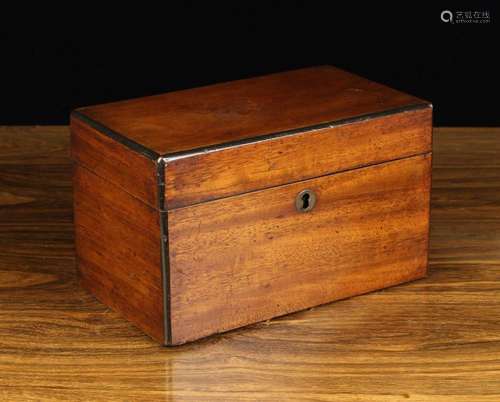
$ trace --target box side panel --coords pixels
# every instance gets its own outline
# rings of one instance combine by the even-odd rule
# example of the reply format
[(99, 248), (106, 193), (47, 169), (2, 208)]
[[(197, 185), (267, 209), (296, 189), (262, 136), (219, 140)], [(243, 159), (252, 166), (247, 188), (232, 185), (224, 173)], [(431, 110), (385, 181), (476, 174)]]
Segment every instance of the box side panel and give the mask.
[[(168, 217), (170, 252), (172, 343), (177, 344), (266, 319), (422, 277), (426, 274), (429, 229), (430, 153), (422, 155), (264, 190), (169, 211)], [(317, 203), (309, 213), (297, 212), (295, 205), (296, 195), (308, 188), (317, 194)]]
[(102, 302), (117, 311), (152, 337), (162, 343), (164, 342), (163, 303), (160, 243), (159, 210), (147, 205), (111, 183), (78, 164), (74, 164), (74, 210), (76, 248), (78, 269), (82, 284)]
[(158, 207), (158, 191), (156, 165), (156, 161), (150, 159), (100, 132), (74, 116), (71, 116), (71, 156), (73, 160), (114, 184), (120, 187), (135, 197), (154, 207)]
[(420, 109), (309, 131), (231, 147), (209, 152), (205, 152), (166, 161), (165, 189), (167, 208), (171, 209), (216, 199), (320, 176), (336, 172), (424, 153), (431, 151), (432, 121), (432, 108), (426, 107)]

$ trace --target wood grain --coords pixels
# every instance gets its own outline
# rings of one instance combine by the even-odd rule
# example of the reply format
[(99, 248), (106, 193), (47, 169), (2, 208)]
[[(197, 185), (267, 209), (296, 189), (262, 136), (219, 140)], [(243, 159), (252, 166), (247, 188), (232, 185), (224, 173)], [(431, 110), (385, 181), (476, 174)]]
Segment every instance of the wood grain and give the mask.
[(319, 66), (187, 90), (100, 105), (80, 108), (80, 112), (149, 149), (159, 154), (174, 153), (288, 130), (380, 112), (416, 104), (429, 104), (427, 102), (331, 66)]
[[(122, 313), (156, 339), (164, 332), (166, 345), (174, 345), (295, 311), (421, 277), (426, 272), (427, 256), (430, 179), (422, 179), (421, 173), (430, 174), (430, 154), (424, 169), (416, 156), (432, 151), (432, 105), (332, 67), (317, 67), (158, 96), (81, 109), (71, 114), (72, 156), (76, 164), (75, 204), (78, 208), (75, 218), (77, 254), (82, 283), (102, 301)], [(417, 173), (402, 162), (395, 163), (402, 168), (373, 170), (395, 174), (395, 180), (386, 177), (380, 182), (373, 176), (351, 190), (353, 199), (363, 199), (358, 206), (362, 217), (350, 213), (352, 205), (338, 209), (342, 215), (351, 216), (354, 223), (343, 228), (345, 237), (330, 234), (341, 217), (333, 210), (338, 200), (318, 182), (302, 182), (317, 177), (332, 185), (326, 175), (407, 157), (416, 164)], [(148, 228), (161, 251), (148, 258), (155, 246), (134, 235), (129, 216), (134, 213), (132, 196), (156, 206), (171, 224), (164, 226), (164, 219)], [(317, 187), (323, 202), (310, 216), (323, 218), (311, 222), (289, 209), (299, 188), (310, 184)], [(269, 224), (289, 230), (276, 232), (282, 243), (260, 236), (259, 230), (269, 230)], [(186, 154), (164, 155), (154, 144), (169, 137), (171, 152), (190, 151)], [(237, 102), (251, 102), (256, 109), (238, 119)], [(262, 193), (233, 200), (228, 197), (263, 189), (268, 190), (272, 203)], [(378, 254), (372, 265), (358, 263), (369, 254)], [(230, 111), (231, 122), (214, 117), (222, 110)], [(200, 118), (195, 118), (201, 104), (211, 109)], [(396, 220), (387, 217), (388, 206), (394, 207)], [(204, 202), (224, 198), (226, 202), (201, 206)], [(162, 306), (164, 311), (165, 331), (159, 328)], [(407, 193), (391, 193), (390, 187), (403, 187)], [(256, 130), (269, 135), (265, 138), (250, 137)], [(155, 275), (161, 268), (163, 280), (153, 284)], [(276, 273), (276, 269), (287, 265), (288, 275)], [(179, 211), (181, 207), (194, 204), (201, 208)], [(345, 175), (354, 184), (356, 171)], [(301, 230), (304, 224), (310, 224), (317, 230)], [(124, 197), (126, 208), (119, 206), (118, 197)], [(295, 183), (276, 192), (272, 188)], [(372, 219), (378, 208), (386, 212)], [(160, 305), (158, 296), (162, 292), (166, 296)], [(218, 149), (198, 149), (216, 144)], [(269, 215), (273, 202), (278, 210)], [(122, 110), (123, 105), (134, 105), (132, 109)], [(240, 212), (252, 211), (248, 217)], [(382, 188), (370, 186), (372, 181)], [(312, 238), (316, 247), (309, 247)], [(371, 188), (365, 195), (363, 187)]]
[(432, 133), (432, 107), (425, 108), (307, 132), (229, 148), (208, 153), (200, 153), (195, 155), (166, 162), (165, 171), (165, 190), (166, 208), (170, 209), (210, 200), (311, 178), (353, 168), (424, 153), (431, 151)]
[(108, 305), (141, 328), (160, 343), (164, 343), (163, 297), (161, 266), (159, 214), (157, 210), (145, 204), (118, 187), (101, 178), (85, 168), (74, 164), (74, 216), (77, 265), (82, 285), (93, 293), (99, 300)]
[(0, 400), (9, 401), (266, 401), (358, 401), (498, 402), (500, 394), (500, 128), (434, 129), (434, 139), (430, 258), (430, 268), (426, 279), (337, 302), (175, 348), (163, 348), (121, 317), (97, 301), (78, 284), (75, 268), (72, 211), (71, 169), (68, 154), (69, 133), (67, 127), (4, 127), (0, 132)]
[[(201, 337), (329, 302), (423, 277), (427, 268), (428, 230), (431, 155), (427, 154), (303, 181), (296, 183), (170, 211), (168, 215), (170, 263), (172, 339), (174, 344), (184, 343)], [(298, 212), (295, 207), (295, 196), (305, 189), (312, 190), (318, 198), (314, 209), (306, 213)]]
[(158, 207), (157, 173), (156, 162), (140, 154), (126, 146), (112, 139), (86, 124), (77, 118), (72, 116), (71, 121), (71, 157), (80, 164), (101, 177), (105, 178), (128, 193), (151, 206)]

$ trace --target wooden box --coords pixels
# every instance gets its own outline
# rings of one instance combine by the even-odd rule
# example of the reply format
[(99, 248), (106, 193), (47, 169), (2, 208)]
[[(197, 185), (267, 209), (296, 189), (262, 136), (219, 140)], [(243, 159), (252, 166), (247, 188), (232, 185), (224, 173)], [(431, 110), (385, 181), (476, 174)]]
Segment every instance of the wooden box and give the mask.
[(424, 101), (335, 68), (322, 66), (114, 103), (81, 108), (72, 113), (71, 120), (77, 262), (82, 284), (101, 300), (164, 345), (176, 345), (285, 314), (424, 277), (427, 268), (431, 163), (432, 105)]

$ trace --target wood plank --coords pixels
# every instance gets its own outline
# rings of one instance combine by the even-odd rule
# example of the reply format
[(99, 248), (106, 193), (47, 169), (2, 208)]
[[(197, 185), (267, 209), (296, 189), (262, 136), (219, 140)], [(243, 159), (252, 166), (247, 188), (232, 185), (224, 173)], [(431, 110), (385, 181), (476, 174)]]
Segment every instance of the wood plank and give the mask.
[[(168, 215), (170, 262), (172, 338), (174, 345), (266, 319), (423, 277), (427, 268), (431, 155), (427, 154), (256, 192), (169, 211)], [(312, 190), (317, 196), (317, 203), (309, 213), (299, 212), (295, 209), (295, 197), (304, 189)]]

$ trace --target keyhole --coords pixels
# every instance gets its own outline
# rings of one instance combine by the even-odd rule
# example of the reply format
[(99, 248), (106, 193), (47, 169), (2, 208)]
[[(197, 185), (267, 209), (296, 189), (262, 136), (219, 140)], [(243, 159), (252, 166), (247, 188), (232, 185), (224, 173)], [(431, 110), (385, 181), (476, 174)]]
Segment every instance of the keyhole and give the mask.
[(310, 194), (308, 193), (306, 193), (302, 195), (302, 203), (303, 201), (302, 209), (307, 209), (309, 206), (309, 202)]
[(307, 190), (303, 190), (298, 194), (297, 194), (295, 202), (296, 209), (300, 212), (307, 212), (311, 210), (312, 210), (315, 205), (316, 201), (316, 195), (312, 190), (306, 189)]

